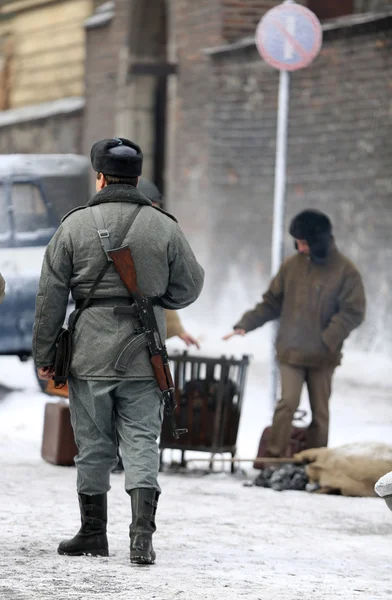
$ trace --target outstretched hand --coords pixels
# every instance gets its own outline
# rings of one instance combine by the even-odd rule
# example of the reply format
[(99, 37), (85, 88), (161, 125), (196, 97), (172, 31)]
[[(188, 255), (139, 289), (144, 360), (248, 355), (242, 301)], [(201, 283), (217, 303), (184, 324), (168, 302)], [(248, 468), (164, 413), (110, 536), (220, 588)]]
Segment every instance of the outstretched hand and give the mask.
[(227, 341), (236, 336), (245, 336), (246, 334), (246, 330), (242, 329), (234, 329), (234, 331), (227, 335), (222, 338), (225, 341)]
[(197, 339), (190, 335), (189, 333), (185, 332), (180, 335), (179, 336), (182, 341), (184, 341), (188, 348), (189, 347), (193, 345), (197, 347), (197, 349), (200, 349), (200, 345)]

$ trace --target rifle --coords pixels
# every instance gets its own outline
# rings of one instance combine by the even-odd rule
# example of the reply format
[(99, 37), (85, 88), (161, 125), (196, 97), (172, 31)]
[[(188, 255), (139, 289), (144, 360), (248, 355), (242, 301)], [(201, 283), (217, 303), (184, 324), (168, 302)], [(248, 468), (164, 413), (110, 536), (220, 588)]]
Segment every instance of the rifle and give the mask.
[(138, 287), (136, 270), (129, 245), (118, 249), (110, 250), (108, 254), (127, 289), (134, 303), (132, 307), (119, 307), (114, 310), (119, 314), (131, 314), (139, 319), (141, 327), (136, 338), (124, 348), (117, 363), (118, 370), (125, 370), (133, 356), (146, 346), (150, 355), (150, 359), (158, 385), (163, 396), (165, 412), (171, 426), (174, 438), (179, 440), (179, 436), (187, 433), (188, 429), (177, 429), (175, 419), (176, 402), (174, 385), (170, 369), (166, 346), (162, 342), (154, 312), (152, 300), (143, 295)]

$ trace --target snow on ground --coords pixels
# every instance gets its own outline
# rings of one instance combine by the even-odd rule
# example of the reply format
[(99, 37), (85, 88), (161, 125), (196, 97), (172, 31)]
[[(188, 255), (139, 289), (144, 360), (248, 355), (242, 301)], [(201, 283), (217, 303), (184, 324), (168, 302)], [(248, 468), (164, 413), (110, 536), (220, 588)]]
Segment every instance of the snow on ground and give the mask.
[(390, 557), (392, 534), (392, 520), (382, 500), (311, 496), (304, 493), (275, 493), (269, 490), (242, 487), (241, 482), (226, 475), (195, 476), (163, 475), (161, 482), (164, 490), (159, 511), (156, 540), (157, 564), (150, 568), (131, 567), (129, 563), (127, 528), (130, 513), (128, 500), (124, 493), (122, 476), (113, 477), (113, 487), (109, 499), (109, 535), (111, 555), (109, 559), (67, 558), (56, 555), (56, 547), (60, 539), (74, 531), (78, 519), (73, 470), (36, 463), (22, 464), (2, 466), (3, 490), (6, 501), (2, 510), (2, 539), (0, 597), (9, 600), (43, 600), (47, 598), (85, 600), (171, 599), (200, 600), (240, 599), (261, 600), (389, 598), (392, 592), (390, 576)]
[[(60, 557), (55, 550), (61, 538), (75, 533), (79, 517), (75, 489), (75, 469), (48, 465), (40, 459), (43, 413), (46, 397), (40, 393), (30, 363), (22, 364), (15, 358), (0, 358), (0, 384), (19, 391), (8, 392), (0, 387), (0, 457), (1, 467), (0, 516), (2, 547), (0, 558), (0, 600), (119, 600), (226, 599), (273, 600), (386, 599), (392, 596), (390, 565), (392, 541), (392, 516), (383, 501), (377, 498), (362, 499), (312, 495), (302, 492), (277, 492), (243, 485), (244, 476), (225, 473), (204, 474), (201, 470), (184, 474), (166, 473), (161, 476), (162, 495), (157, 522), (156, 547), (158, 558), (155, 567), (130, 567), (128, 546), (129, 500), (123, 489), (123, 475), (114, 475), (109, 500), (109, 537), (111, 557), (101, 559)], [(384, 358), (351, 353), (337, 374), (332, 404), (331, 445), (367, 441), (392, 443), (392, 362)], [(266, 347), (261, 345), (261, 334), (252, 334), (245, 340), (235, 340), (230, 345), (217, 342), (217, 336), (204, 339), (202, 352), (214, 355), (252, 353), (254, 358), (250, 369), (238, 441), (238, 454), (248, 459), (255, 455), (261, 431), (270, 421), (271, 411), (267, 397), (268, 367)], [(175, 341), (169, 347), (183, 349)], [(248, 477), (255, 475), (247, 464)]]

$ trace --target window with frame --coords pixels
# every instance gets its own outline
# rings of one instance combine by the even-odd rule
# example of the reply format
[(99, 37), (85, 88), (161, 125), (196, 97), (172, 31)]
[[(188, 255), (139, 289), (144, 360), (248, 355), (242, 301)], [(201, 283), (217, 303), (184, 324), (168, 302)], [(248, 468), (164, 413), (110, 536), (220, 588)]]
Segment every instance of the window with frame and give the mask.
[(49, 214), (40, 190), (36, 185), (29, 183), (15, 183), (12, 187), (12, 203), (15, 232), (17, 234), (32, 233), (50, 229), (51, 225)]
[(353, 14), (354, 10), (354, 0), (308, 0), (307, 4), (308, 8), (314, 12), (318, 18), (322, 20), (327, 19), (331, 19), (351, 14)]

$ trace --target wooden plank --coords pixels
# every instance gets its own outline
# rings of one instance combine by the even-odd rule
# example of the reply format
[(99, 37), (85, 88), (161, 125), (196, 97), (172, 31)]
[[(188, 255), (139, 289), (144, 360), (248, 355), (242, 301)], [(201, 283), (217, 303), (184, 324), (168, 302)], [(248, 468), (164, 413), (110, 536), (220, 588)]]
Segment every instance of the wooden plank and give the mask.
[[(70, 1), (68, 0), (9, 0), (8, 2), (4, 0), (0, 0), (0, 18), (2, 15), (11, 17), (26, 12), (30, 13), (35, 10), (44, 10), (53, 6), (63, 5)], [(91, 3), (91, 12), (93, 9), (93, 4), (92, 0), (80, 0), (80, 3), (87, 1)], [(78, 2), (79, 0), (74, 0)]]
[(10, 0), (6, 1), (2, 0), (0, 4), (1, 6), (0, 13), (5, 14), (10, 13), (14, 13), (21, 10), (34, 8), (43, 4), (47, 0)]
[(93, 0), (69, 0), (49, 3), (43, 2), (20, 2), (9, 3), (14, 7), (18, 5), (24, 11), (15, 13), (12, 19), (3, 24), (0, 31), (9, 33), (14, 42), (14, 53), (12, 63), (10, 103), (11, 108), (53, 100), (63, 97), (84, 94), (85, 58), (85, 44), (84, 19), (92, 14)]
[(248, 463), (276, 465), (283, 464), (303, 464), (303, 461), (298, 460), (293, 458), (273, 458), (269, 457), (263, 458), (246, 459), (242, 458), (216, 458), (216, 455), (214, 455), (210, 458), (195, 458), (187, 459), (186, 463), (198, 462), (219, 463), (229, 463), (233, 464), (238, 463)]
[[(69, 63), (63, 62), (63, 66), (59, 69), (52, 69), (34, 72), (30, 70), (23, 71), (21, 74), (23, 81), (17, 88), (21, 89), (35, 85), (38, 87), (42, 85), (50, 85), (51, 81), (55, 85), (59, 84), (63, 81), (80, 81), (83, 79), (84, 71), (84, 62), (74, 63)], [(18, 70), (14, 75), (19, 76)]]
[(27, 33), (36, 29), (40, 29), (44, 26), (51, 27), (58, 24), (73, 22), (80, 30), (84, 31), (84, 19), (91, 15), (91, 4), (90, 0), (69, 0), (66, 3), (24, 13), (15, 17), (15, 22), (18, 32)]
[[(56, 40), (51, 40), (48, 31), (48, 34), (44, 36), (36, 36), (26, 39), (20, 40), (16, 37), (16, 57), (23, 57), (26, 55), (45, 53), (49, 54), (66, 45), (72, 44), (80, 47), (84, 47), (84, 39), (80, 32), (75, 32), (68, 36), (66, 33), (60, 36), (56, 36)], [(39, 62), (37, 66), (39, 69)]]
[(68, 97), (83, 96), (84, 92), (84, 87), (83, 82), (76, 82), (74, 80), (67, 82), (62, 82), (61, 85), (56, 85), (55, 83), (51, 82), (50, 86), (39, 89), (26, 88), (12, 92), (12, 107), (16, 108), (56, 100), (60, 98)]
[(24, 71), (35, 70), (44, 71), (50, 68), (55, 70), (64, 65), (65, 60), (70, 63), (76, 63), (84, 62), (85, 56), (85, 49), (83, 45), (76, 46), (75, 44), (64, 44), (66, 45), (56, 47), (54, 51), (50, 53), (46, 52), (36, 52), (29, 54), (17, 56), (14, 60), (14, 67), (19, 73)]

